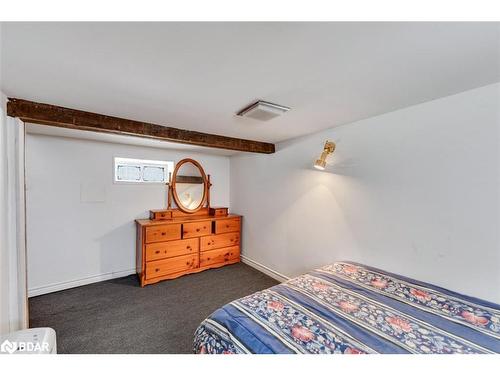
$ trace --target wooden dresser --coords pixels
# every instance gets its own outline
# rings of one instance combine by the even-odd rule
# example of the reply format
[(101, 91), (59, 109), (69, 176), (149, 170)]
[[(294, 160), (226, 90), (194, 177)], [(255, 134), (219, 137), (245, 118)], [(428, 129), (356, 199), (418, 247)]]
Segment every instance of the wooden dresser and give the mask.
[(204, 209), (195, 215), (187, 215), (177, 210), (151, 211), (151, 219), (144, 219), (136, 220), (137, 228), (137, 244), (136, 269), (140, 279), (141, 286), (179, 277), (184, 275), (239, 262), (240, 258), (240, 242), (242, 217), (238, 215), (227, 214), (227, 208)]

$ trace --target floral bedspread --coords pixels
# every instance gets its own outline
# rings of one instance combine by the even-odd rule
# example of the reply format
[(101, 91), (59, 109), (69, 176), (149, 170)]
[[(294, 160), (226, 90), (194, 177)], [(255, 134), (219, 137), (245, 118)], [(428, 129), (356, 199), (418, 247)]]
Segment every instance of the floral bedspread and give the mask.
[(307, 353), (352, 354), (385, 353), (461, 353), (465, 354), (484, 353), (500, 353), (500, 306), (492, 303), (459, 294), (439, 287), (351, 262), (337, 262), (273, 287), (229, 303), (204, 320), (195, 333), (194, 353), (234, 354), (245, 353)]

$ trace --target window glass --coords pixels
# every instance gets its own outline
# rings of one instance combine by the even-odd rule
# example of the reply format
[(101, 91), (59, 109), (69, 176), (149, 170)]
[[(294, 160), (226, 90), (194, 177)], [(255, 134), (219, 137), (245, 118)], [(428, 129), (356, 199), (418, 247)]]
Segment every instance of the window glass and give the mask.
[(140, 166), (126, 165), (118, 165), (117, 167), (117, 171), (116, 175), (118, 181), (140, 181), (141, 179), (141, 170)]
[(148, 160), (124, 158), (115, 157), (114, 160), (114, 178), (115, 182), (151, 183), (164, 183), (168, 181), (169, 173), (173, 172), (174, 163), (171, 161), (164, 161)]
[(144, 166), (143, 169), (143, 179), (144, 181), (153, 182), (165, 182), (165, 167), (161, 166)]

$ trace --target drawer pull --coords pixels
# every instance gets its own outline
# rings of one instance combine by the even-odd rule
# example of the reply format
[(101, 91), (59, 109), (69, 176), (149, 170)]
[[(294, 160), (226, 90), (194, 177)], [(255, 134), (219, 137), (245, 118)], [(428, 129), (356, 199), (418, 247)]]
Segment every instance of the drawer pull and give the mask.
[(159, 272), (160, 270), (161, 269), (157, 268), (156, 267), (155, 272)]
[(188, 250), (191, 250), (192, 248), (189, 244), (187, 247)]
[(154, 253), (159, 254), (161, 252), (158, 250)]
[(228, 224), (226, 224), (226, 228), (230, 228), (230, 225)]
[(161, 235), (164, 236), (166, 235), (166, 232), (162, 232)]
[(199, 232), (200, 230), (200, 228), (196, 228), (196, 231)]

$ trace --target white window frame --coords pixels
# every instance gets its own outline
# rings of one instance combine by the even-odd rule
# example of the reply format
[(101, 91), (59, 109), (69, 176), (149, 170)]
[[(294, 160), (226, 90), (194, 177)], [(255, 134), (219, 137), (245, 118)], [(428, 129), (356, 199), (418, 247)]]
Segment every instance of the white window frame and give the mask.
[[(141, 159), (118, 157), (113, 157), (113, 182), (117, 184), (164, 184), (168, 181), (169, 177), (169, 173), (173, 173), (174, 166), (174, 162), (172, 161), (149, 160)], [(136, 166), (140, 167), (141, 180), (128, 181), (126, 180), (118, 180), (117, 176), (118, 166), (127, 165)], [(143, 181), (143, 168), (148, 166), (161, 166), (166, 167), (165, 170), (164, 181), (159, 182), (157, 181)]]

